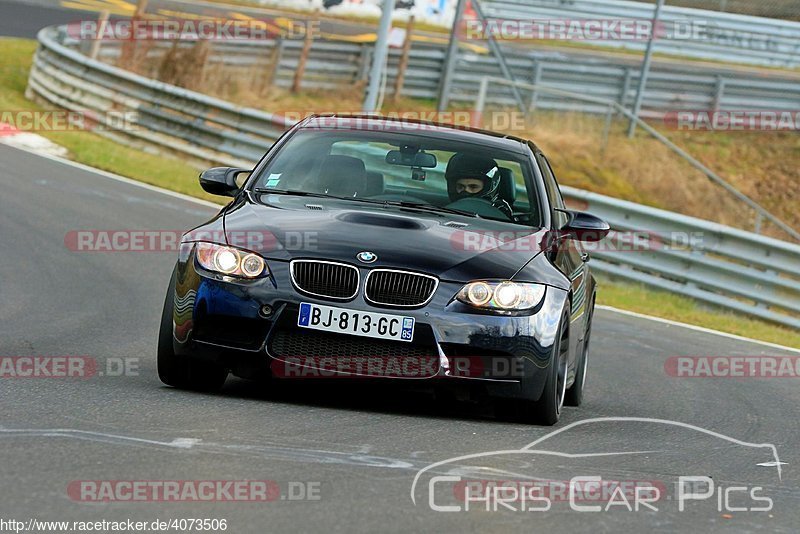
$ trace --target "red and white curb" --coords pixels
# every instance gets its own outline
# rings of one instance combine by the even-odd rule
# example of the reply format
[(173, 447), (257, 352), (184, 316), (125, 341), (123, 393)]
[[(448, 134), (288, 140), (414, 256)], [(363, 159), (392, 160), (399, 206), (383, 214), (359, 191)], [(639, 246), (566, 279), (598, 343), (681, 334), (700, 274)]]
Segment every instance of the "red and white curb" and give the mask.
[(59, 145), (40, 135), (18, 129), (12, 125), (7, 123), (0, 123), (0, 143), (15, 147), (29, 150), (38, 153), (54, 156), (65, 157), (68, 153), (67, 149)]

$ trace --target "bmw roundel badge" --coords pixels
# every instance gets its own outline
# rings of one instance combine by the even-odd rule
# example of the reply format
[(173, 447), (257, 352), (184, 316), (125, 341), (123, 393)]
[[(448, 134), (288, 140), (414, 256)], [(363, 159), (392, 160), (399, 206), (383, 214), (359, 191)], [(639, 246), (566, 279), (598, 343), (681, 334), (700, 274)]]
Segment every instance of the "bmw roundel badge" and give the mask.
[(374, 263), (377, 259), (377, 255), (371, 252), (367, 251), (363, 251), (358, 253), (356, 257), (360, 261), (364, 263)]

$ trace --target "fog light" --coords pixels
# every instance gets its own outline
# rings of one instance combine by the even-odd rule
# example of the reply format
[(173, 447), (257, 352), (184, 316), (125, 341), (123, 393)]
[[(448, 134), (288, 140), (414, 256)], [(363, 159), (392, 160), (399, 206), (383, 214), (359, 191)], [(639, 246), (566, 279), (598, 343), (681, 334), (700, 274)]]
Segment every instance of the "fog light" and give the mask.
[(259, 311), (259, 315), (263, 318), (268, 318), (272, 316), (273, 312), (273, 308), (269, 305), (264, 304), (260, 307)]

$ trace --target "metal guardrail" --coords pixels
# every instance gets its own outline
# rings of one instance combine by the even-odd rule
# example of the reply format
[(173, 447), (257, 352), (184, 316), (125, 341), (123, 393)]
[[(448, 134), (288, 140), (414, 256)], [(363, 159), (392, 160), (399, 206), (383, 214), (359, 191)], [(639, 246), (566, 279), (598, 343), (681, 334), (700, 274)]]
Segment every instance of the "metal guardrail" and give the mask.
[[(800, 246), (746, 232), (714, 223), (570, 188), (564, 187), (565, 196), (574, 203), (607, 219), (617, 231), (645, 232), (648, 242), (643, 251), (596, 250), (594, 265), (597, 271), (697, 298), (702, 301), (800, 329)], [(181, 155), (199, 162), (250, 167), (291, 122), (282, 116), (244, 107), (143, 77), (89, 58), (59, 43), (54, 28), (46, 28), (39, 33), (39, 46), (32, 66), (27, 93), (33, 99), (75, 111), (92, 111), (102, 118), (113, 112), (134, 112), (137, 117), (136, 127), (121, 131), (103, 131), (99, 132), (129, 144)], [(696, 236), (688, 247), (681, 239), (673, 246), (677, 236)], [(623, 238), (617, 232), (606, 243)]]
[(133, 113), (137, 119), (119, 130), (98, 130), (103, 134), (135, 146), (168, 153), (180, 152), (186, 158), (197, 162), (238, 166), (252, 165), (291, 123), (283, 117), (251, 108), (239, 106), (203, 94), (153, 80), (90, 58), (57, 42), (55, 28), (44, 28), (38, 35), (39, 44), (30, 73), (26, 97), (42, 100), (66, 109), (82, 112), (91, 111), (103, 119), (127, 113)]
[(738, 200), (754, 210), (756, 215), (756, 233), (760, 233), (761, 223), (765, 219), (772, 223), (795, 240), (800, 241), (800, 233), (776, 217), (769, 211), (741, 192), (651, 126), (614, 101), (540, 85), (529, 84), (507, 80), (500, 80), (484, 77), (481, 81), (480, 88), (475, 107), (476, 114), (482, 115), (485, 109), (489, 83), (516, 87), (536, 93), (555, 94), (576, 100), (605, 107), (607, 119), (605, 136), (607, 134), (613, 114), (618, 113), (626, 117), (683, 159)]
[(561, 187), (568, 206), (586, 210), (608, 221), (613, 230), (607, 239), (593, 247), (587, 246), (592, 255), (591, 265), (595, 271), (614, 277), (683, 295), (717, 306), (795, 328), (800, 328), (800, 246), (698, 219), (568, 187)]
[[(642, 116), (659, 119), (669, 112), (684, 110), (760, 111), (785, 111), (795, 114), (800, 110), (800, 77), (781, 72), (757, 73), (705, 66), (701, 69), (679, 64), (659, 64), (652, 67), (644, 96)], [(623, 107), (632, 107), (640, 74), (640, 66), (619, 63), (619, 57), (600, 61), (576, 55), (544, 53), (507, 47), (504, 54), (515, 80), (616, 100)], [(319, 40), (313, 43), (303, 82), (303, 87), (326, 89), (348, 87), (366, 79), (372, 45)], [(281, 47), (272, 83), (283, 88), (291, 87), (302, 43), (293, 39), (284, 41), (222, 42), (211, 44), (210, 64), (249, 72), (266, 71), (275, 46)], [(445, 53), (442, 47), (416, 44), (412, 47), (402, 95), (416, 98), (437, 99)], [(496, 59), (464, 48), (459, 54), (449, 102), (473, 104), (478, 94), (480, 79), (486, 76), (504, 79)], [(605, 107), (582, 103), (555, 95), (526, 95), (531, 106), (547, 110), (605, 113)], [(491, 104), (517, 106), (517, 101), (509, 88), (498, 84), (490, 87), (487, 98)], [(387, 86), (394, 87), (401, 52), (391, 48), (388, 59)], [(103, 43), (99, 58), (112, 64), (120, 54), (120, 43)], [(172, 43), (154, 43), (148, 55), (151, 61), (159, 61)], [(71, 49), (80, 44), (62, 35), (57, 37)], [(193, 46), (190, 41), (181, 46)]]
[[(789, 21), (673, 6), (668, 3), (662, 11), (661, 24), (665, 29), (679, 28), (677, 36), (661, 35), (658, 40), (657, 50), (661, 53), (700, 59), (776, 67), (795, 68), (800, 67), (800, 22)], [(491, 18), (510, 20), (544, 21), (549, 20), (652, 20), (654, 5), (624, 0), (482, 0), (485, 12)], [(647, 45), (644, 40), (599, 40), (590, 42), (598, 46), (621, 48), (640, 51)]]

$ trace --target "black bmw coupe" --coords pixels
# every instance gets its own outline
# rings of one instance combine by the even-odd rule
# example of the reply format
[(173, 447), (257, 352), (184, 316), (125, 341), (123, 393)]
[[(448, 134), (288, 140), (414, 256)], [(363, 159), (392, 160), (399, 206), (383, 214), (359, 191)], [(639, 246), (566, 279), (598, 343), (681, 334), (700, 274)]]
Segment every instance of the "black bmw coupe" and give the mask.
[(524, 419), (554, 425), (565, 404), (579, 406), (584, 394), (596, 285), (580, 242), (601, 240), (609, 230), (607, 223), (589, 214), (567, 210), (548, 160), (532, 142), (506, 135), (423, 122), (374, 117), (329, 115), (306, 118), (283, 135), (252, 170), (214, 167), (200, 174), (200, 184), (207, 192), (234, 198), (213, 219), (184, 235), (165, 299), (158, 344), (158, 369), (161, 380), (170, 386), (211, 391), (221, 388), (229, 373), (243, 378), (294, 379), (404, 380), (444, 387), (466, 388), (510, 405)]

